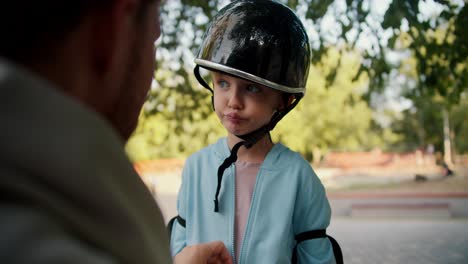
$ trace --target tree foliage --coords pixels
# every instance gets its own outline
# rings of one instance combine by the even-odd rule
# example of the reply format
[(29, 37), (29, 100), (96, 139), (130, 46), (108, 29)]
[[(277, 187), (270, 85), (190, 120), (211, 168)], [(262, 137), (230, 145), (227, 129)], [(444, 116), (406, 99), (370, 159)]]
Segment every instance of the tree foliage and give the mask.
[[(415, 99), (413, 107), (404, 111), (402, 115), (392, 124), (392, 130), (396, 133), (405, 136), (399, 138), (393, 144), (393, 148), (400, 151), (406, 151), (428, 146), (433, 145), (437, 151), (443, 150), (443, 126), (440, 125), (443, 123), (443, 112), (445, 105), (439, 97), (436, 96), (431, 98), (423, 98)], [(468, 110), (468, 99), (465, 94), (462, 94), (459, 104), (454, 105), (451, 110), (449, 115), (450, 123), (451, 139), (453, 143), (453, 150), (457, 153), (468, 153), (468, 146), (465, 135), (468, 135), (468, 126), (466, 121)]]
[[(421, 12), (421, 8), (429, 8), (417, 1), (392, 1), (382, 24), (384, 28), (389, 28), (395, 31), (389, 42), (389, 48), (401, 50), (410, 50), (416, 61), (416, 75), (418, 84), (412, 96), (440, 96), (448, 107), (459, 102), (461, 94), (468, 88), (468, 67), (467, 63), (468, 53), (468, 42), (466, 26), (468, 22), (468, 9), (461, 2), (459, 6), (453, 1), (437, 0), (435, 4), (437, 8), (434, 13), (424, 16)], [(404, 28), (401, 24), (407, 24)]]
[[(372, 111), (361, 95), (366, 91), (368, 82), (367, 78), (363, 76), (358, 80), (351, 82), (359, 66), (359, 60), (355, 53), (347, 53), (340, 56), (338, 51), (330, 49), (324, 58), (322, 64), (313, 66), (310, 71), (306, 95), (299, 104), (275, 129), (273, 135), (279, 140), (284, 142), (293, 149), (300, 152), (310, 160), (319, 161), (324, 154), (331, 150), (343, 150), (358, 151), (367, 150), (383, 145), (384, 140), (389, 143), (397, 141), (397, 136), (388, 130), (383, 129), (375, 131), (373, 126)], [(326, 75), (333, 69), (335, 64), (340, 64), (334, 83), (327, 87)]]

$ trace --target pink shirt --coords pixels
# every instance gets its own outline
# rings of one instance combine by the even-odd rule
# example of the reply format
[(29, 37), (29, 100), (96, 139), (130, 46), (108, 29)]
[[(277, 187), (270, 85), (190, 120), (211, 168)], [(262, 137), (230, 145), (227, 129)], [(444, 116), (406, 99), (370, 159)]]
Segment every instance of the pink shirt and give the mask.
[(236, 166), (235, 197), (235, 256), (238, 263), (242, 240), (243, 240), (245, 229), (247, 222), (254, 188), (256, 179), (261, 163), (253, 163), (242, 161), (237, 161), (235, 165)]

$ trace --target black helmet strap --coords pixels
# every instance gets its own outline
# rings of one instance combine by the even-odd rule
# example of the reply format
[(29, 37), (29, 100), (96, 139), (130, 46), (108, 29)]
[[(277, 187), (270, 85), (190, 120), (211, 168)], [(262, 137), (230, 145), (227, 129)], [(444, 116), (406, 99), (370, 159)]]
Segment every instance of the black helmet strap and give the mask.
[(194, 74), (196, 78), (201, 85), (207, 89), (211, 91), (212, 95), (213, 94), (213, 90), (203, 78), (201, 77), (199, 69), (201, 67), (198, 65), (196, 65), (194, 69)]
[(214, 103), (214, 92), (213, 90), (205, 80), (201, 77), (199, 69), (199, 65), (196, 65), (194, 69), (194, 74), (199, 83), (204, 87), (210, 91), (212, 95), (211, 97), (211, 101), (212, 105), (214, 111), (215, 108)]
[(244, 145), (248, 148), (251, 146), (245, 141), (241, 141), (234, 145), (233, 149), (231, 151), (230, 156), (225, 159), (222, 164), (218, 167), (217, 180), (217, 186), (214, 203), (214, 212), (218, 212), (219, 210), (219, 202), (218, 198), (221, 186), (222, 178), (225, 170), (232, 164), (236, 162), (237, 158), (238, 158), (237, 153), (240, 147)]
[(277, 123), (288, 113), (296, 106), (302, 97), (302, 95), (296, 95), (296, 100), (295, 100), (290, 104), (292, 105), (287, 106), (284, 110), (275, 112), (271, 119), (270, 119), (269, 123), (263, 126), (258, 129), (246, 134), (242, 135), (235, 135), (238, 137), (248, 142), (252, 145), (256, 143), (259, 140), (266, 134), (273, 130)]

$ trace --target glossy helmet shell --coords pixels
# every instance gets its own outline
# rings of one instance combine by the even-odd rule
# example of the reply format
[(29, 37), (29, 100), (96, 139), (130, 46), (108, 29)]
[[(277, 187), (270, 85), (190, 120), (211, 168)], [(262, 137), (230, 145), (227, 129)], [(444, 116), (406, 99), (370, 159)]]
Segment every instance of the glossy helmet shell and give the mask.
[(304, 94), (307, 80), (310, 61), (310, 47), (308, 37), (304, 27), (300, 20), (290, 8), (278, 2), (266, 0), (243, 0), (232, 2), (221, 10), (214, 18), (204, 35), (203, 42), (194, 63), (202, 67), (208, 69), (222, 72), (245, 79), (288, 93), (299, 94)]

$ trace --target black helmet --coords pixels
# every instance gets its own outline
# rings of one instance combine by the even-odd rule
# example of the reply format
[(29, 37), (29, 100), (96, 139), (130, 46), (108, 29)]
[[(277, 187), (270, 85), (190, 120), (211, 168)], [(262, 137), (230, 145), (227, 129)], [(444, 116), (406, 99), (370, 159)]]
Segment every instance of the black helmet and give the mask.
[(304, 94), (307, 80), (310, 61), (310, 47), (308, 37), (302, 23), (292, 10), (283, 4), (270, 0), (239, 0), (231, 3), (219, 11), (212, 21), (204, 35), (204, 39), (199, 52), (195, 60), (196, 65), (194, 71), (196, 77), (203, 86), (213, 92), (211, 88), (200, 75), (199, 66), (214, 71), (223, 72), (233, 76), (248, 80), (293, 95), (297, 99), (283, 110), (275, 113), (269, 123), (247, 134), (237, 136), (245, 141), (238, 142), (232, 149), (231, 153), (218, 168), (218, 183), (214, 201), (215, 205), (215, 212), (218, 212), (218, 197), (224, 170), (237, 160), (237, 153), (241, 145), (249, 148), (272, 130), (275, 126), (289, 111), (295, 107)]
[[(221, 10), (214, 18), (204, 35), (203, 42), (195, 61), (196, 65), (211, 70), (220, 71), (270, 87), (287, 93), (304, 94), (310, 62), (310, 47), (308, 37), (302, 23), (290, 8), (280, 3), (269, 0), (241, 0), (232, 2)], [(199, 80), (203, 86), (207, 86), (206, 82)], [(199, 75), (197, 66), (195, 75)]]

